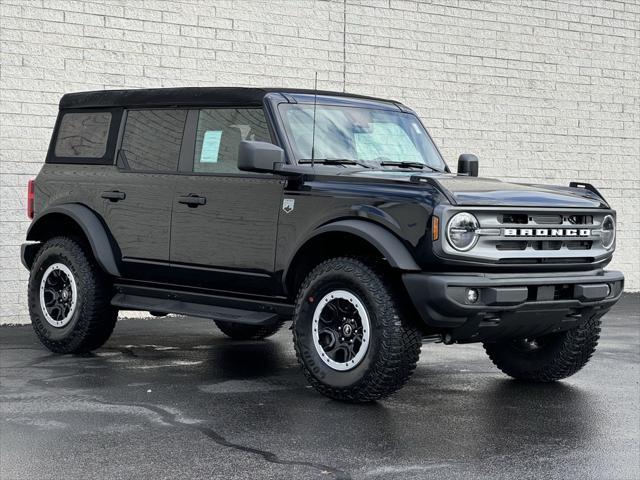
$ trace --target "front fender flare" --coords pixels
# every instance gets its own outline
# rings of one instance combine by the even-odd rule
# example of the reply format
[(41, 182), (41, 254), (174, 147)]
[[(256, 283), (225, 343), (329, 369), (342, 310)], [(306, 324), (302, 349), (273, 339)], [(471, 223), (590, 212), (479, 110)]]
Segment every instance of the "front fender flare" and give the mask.
[(290, 268), (300, 249), (304, 247), (307, 242), (318, 236), (328, 232), (341, 232), (355, 235), (370, 243), (374, 247), (385, 257), (390, 266), (401, 270), (410, 271), (420, 271), (421, 269), (410, 252), (400, 239), (389, 230), (373, 222), (357, 219), (347, 219), (333, 222), (323, 225), (317, 228), (302, 241), (289, 260), (285, 272), (284, 270), (283, 278), (286, 283)]
[(120, 272), (119, 263), (115, 253), (118, 249), (114, 241), (104, 225), (96, 213), (84, 205), (73, 203), (52, 206), (48, 208), (36, 217), (28, 229), (26, 239), (29, 241), (36, 241), (44, 239), (42, 230), (45, 219), (49, 216), (55, 214), (64, 215), (70, 218), (81, 228), (89, 243), (95, 258), (98, 263), (106, 273), (113, 276), (120, 277)]

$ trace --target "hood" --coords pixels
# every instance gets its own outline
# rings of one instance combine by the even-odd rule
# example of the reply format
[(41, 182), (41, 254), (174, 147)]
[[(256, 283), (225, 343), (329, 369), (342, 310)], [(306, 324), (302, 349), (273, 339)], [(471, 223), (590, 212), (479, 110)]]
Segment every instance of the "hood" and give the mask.
[(454, 198), (456, 204), (463, 205), (483, 206), (487, 205), (535, 207), (584, 208), (609, 208), (601, 197), (591, 191), (581, 188), (510, 183), (494, 179), (451, 175), (438, 177), (435, 181)]
[(609, 208), (605, 200), (593, 192), (583, 188), (512, 183), (489, 178), (473, 177), (437, 173), (431, 174), (425, 172), (388, 170), (366, 171), (360, 170), (347, 175), (396, 181), (405, 181), (415, 183), (426, 181), (434, 185), (445, 194), (453, 204), (464, 206), (499, 206), (532, 207), (585, 208)]

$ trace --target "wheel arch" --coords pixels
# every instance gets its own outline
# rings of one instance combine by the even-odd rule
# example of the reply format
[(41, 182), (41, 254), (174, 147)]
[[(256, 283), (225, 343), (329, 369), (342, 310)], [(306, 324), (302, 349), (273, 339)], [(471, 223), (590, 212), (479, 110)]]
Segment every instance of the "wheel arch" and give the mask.
[[(118, 257), (119, 250), (115, 241), (96, 213), (88, 207), (81, 204), (70, 203), (58, 205), (48, 208), (36, 217), (27, 231), (26, 240), (33, 242), (43, 241), (58, 233), (63, 234), (70, 231), (77, 234), (81, 234), (87, 241), (97, 262), (107, 274), (118, 277), (120, 273)], [(23, 264), (30, 269), (38, 249), (38, 244), (24, 244), (22, 254)]]
[(305, 264), (312, 264), (315, 259), (329, 256), (331, 254), (341, 255), (351, 253), (372, 254), (386, 261), (389, 267), (399, 270), (412, 271), (420, 271), (419, 267), (409, 250), (396, 235), (386, 228), (370, 221), (358, 219), (345, 219), (322, 225), (309, 234), (299, 245), (287, 264), (283, 274), (283, 284), (286, 292), (291, 295), (295, 294), (295, 287), (301, 280), (300, 267), (304, 271)]

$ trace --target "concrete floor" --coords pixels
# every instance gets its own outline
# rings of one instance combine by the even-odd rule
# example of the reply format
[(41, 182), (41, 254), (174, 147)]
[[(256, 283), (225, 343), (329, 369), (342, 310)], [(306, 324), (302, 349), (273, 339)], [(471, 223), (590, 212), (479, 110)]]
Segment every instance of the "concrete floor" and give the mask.
[(243, 343), (225, 339), (209, 321), (191, 318), (120, 320), (110, 341), (92, 356), (54, 356), (40, 346), (29, 326), (0, 328), (1, 363), (0, 478), (74, 479), (95, 478), (319, 479), (526, 478), (640, 478), (640, 392), (640, 296), (627, 296), (605, 317), (601, 344), (587, 368), (566, 381), (549, 385), (530, 385), (510, 380), (494, 368), (479, 345), (451, 346), (424, 344), (420, 363), (410, 384), (390, 399), (361, 407), (330, 401), (307, 387), (294, 356), (288, 328), (269, 341)]

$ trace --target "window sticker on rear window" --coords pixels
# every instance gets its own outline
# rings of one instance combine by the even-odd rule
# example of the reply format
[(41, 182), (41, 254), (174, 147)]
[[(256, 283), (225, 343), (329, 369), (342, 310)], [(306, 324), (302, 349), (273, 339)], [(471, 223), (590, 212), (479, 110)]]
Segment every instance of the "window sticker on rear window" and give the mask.
[(201, 153), (199, 163), (217, 163), (218, 161), (219, 152), (222, 134), (222, 131), (217, 131), (208, 130), (204, 134)]

